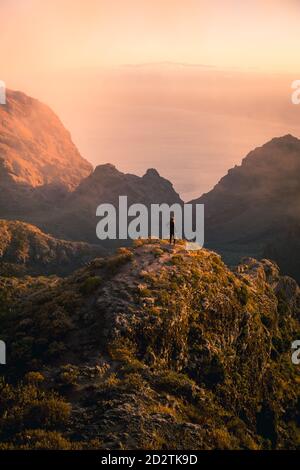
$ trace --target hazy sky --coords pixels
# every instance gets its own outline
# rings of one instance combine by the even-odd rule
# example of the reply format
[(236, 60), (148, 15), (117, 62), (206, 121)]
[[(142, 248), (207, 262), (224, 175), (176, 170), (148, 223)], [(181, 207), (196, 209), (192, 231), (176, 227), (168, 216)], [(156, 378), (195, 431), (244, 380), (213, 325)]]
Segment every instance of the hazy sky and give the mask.
[(300, 135), (299, 123), (300, 109), (290, 104), (290, 82), (300, 77), (300, 0), (17, 0), (0, 0), (0, 54), (1, 60), (0, 79), (5, 81), (10, 88), (20, 89), (46, 102), (57, 112), (71, 132), (82, 154), (94, 164), (110, 161), (123, 170), (141, 174), (150, 166), (156, 166), (164, 176), (172, 179), (176, 187), (187, 199), (210, 189), (231, 165), (239, 162), (246, 152), (273, 136), (291, 132)]
[(1, 63), (22, 74), (21, 67), (34, 69), (58, 67), (97, 67), (102, 65), (146, 62), (169, 61), (206, 64), (221, 67), (257, 67), (268, 70), (298, 71), (296, 61), (299, 56), (300, 40), (299, 28), (300, 18), (299, 0), (34, 0), (0, 0), (1, 32)]

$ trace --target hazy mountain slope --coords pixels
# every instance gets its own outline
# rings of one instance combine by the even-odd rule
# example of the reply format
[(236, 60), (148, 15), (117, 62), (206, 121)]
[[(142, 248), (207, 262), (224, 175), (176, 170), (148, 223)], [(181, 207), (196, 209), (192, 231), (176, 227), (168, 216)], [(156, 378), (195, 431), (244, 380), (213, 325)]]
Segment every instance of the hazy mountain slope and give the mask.
[(57, 236), (61, 236), (76, 240), (82, 240), (90, 242), (100, 242), (96, 237), (96, 226), (99, 219), (96, 215), (96, 208), (102, 203), (112, 203), (117, 209), (119, 202), (119, 196), (128, 196), (128, 205), (135, 203), (143, 203), (148, 207), (153, 203), (182, 203), (180, 198), (169, 181), (159, 175), (155, 169), (150, 169), (141, 177), (130, 174), (125, 174), (119, 171), (111, 164), (107, 164), (97, 166), (93, 173), (83, 180), (74, 192), (70, 193), (58, 209), (48, 216), (41, 226)]
[[(277, 267), (268, 261), (246, 260), (236, 272), (231, 272), (216, 254), (208, 251), (187, 252), (182, 244), (171, 250), (167, 243), (145, 243), (139, 241), (134, 249), (123, 249), (113, 258), (97, 259), (65, 280), (44, 279), (0, 279), (2, 334), (11, 351), (5, 371), (8, 380), (32, 371), (21, 385), (13, 387), (1, 385), (0, 401), (1, 405), (0, 436), (3, 448), (74, 448), (137, 449), (238, 449), (299, 448), (299, 367), (291, 364), (290, 342), (299, 337), (299, 287), (291, 278), (281, 277)], [(61, 396), (53, 395), (50, 389), (56, 390)]]
[(69, 190), (63, 185), (59, 183), (51, 183), (46, 185), (34, 187), (28, 183), (22, 182), (16, 182), (12, 175), (8, 172), (4, 160), (0, 159), (0, 189), (1, 193), (0, 202), (0, 217), (7, 219), (18, 220), (22, 220), (33, 223), (38, 224), (40, 220), (47, 216), (57, 205), (62, 204)]
[[(222, 253), (228, 262), (237, 262), (242, 255), (262, 256), (266, 249), (270, 250), (274, 242), (277, 248), (272, 251), (279, 255), (274, 257), (280, 264), (285, 248), (283, 243), (278, 245), (278, 238), (287, 240), (289, 233), (293, 233), (299, 227), (300, 219), (300, 140), (290, 135), (275, 139), (249, 153), (240, 166), (231, 169), (210, 192), (193, 201), (205, 204), (205, 230), (206, 246), (215, 248)], [(289, 267), (289, 261), (287, 260), (283, 266), (285, 272), (294, 274), (300, 280), (300, 271)], [(300, 257), (299, 251), (293, 256)]]
[(66, 274), (79, 267), (95, 256), (104, 255), (104, 250), (97, 246), (93, 246), (82, 242), (72, 242), (56, 239), (44, 233), (34, 226), (21, 222), (0, 220), (0, 275), (4, 275), (8, 276), (15, 275), (50, 273), (62, 274)]
[(21, 92), (7, 90), (7, 104), (0, 106), (0, 158), (4, 159), (6, 170), (16, 182), (29, 183), (33, 187), (51, 183), (61, 183), (70, 188), (76, 187), (79, 182), (92, 171), (92, 166), (82, 158), (71, 139), (70, 134), (63, 126), (61, 122), (51, 109), (37, 100), (27, 96)]

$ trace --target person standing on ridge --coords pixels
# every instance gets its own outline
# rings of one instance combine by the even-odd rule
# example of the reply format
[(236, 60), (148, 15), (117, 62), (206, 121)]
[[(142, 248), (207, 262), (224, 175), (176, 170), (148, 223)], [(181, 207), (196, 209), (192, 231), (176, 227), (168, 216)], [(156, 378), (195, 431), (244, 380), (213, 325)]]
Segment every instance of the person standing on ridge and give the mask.
[(174, 216), (171, 216), (170, 219), (170, 244), (172, 243), (172, 239), (175, 246), (175, 223)]

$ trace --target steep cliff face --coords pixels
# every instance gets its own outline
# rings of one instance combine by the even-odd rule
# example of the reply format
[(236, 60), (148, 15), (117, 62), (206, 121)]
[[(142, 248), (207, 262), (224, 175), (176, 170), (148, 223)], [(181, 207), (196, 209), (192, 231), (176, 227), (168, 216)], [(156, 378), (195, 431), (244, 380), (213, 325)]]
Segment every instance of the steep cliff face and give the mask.
[(104, 255), (104, 251), (98, 246), (94, 246), (81, 242), (70, 242), (56, 239), (53, 237), (44, 233), (36, 227), (19, 221), (12, 221), (0, 220), (0, 275), (11, 276), (15, 275), (36, 274), (48, 274), (52, 273), (61, 274), (66, 274), (71, 272), (96, 256)]
[(300, 166), (300, 140), (290, 135), (274, 139), (249, 153), (243, 161), (241, 165), (229, 170), (228, 174), (221, 179), (214, 189), (193, 202), (205, 204), (206, 228), (206, 246), (217, 250), (223, 254), (229, 263), (236, 263), (241, 256), (249, 255), (260, 257), (267, 253), (273, 253), (275, 260), (285, 272), (300, 279), (299, 262), (299, 249), (288, 260), (285, 255), (287, 245), (278, 240), (294, 243), (294, 232), (299, 231), (300, 221), (300, 182), (299, 178)]
[[(20, 280), (0, 279), (1, 293), (6, 298), (2, 305), (3, 337), (11, 347), (10, 363), (7, 367), (7, 378), (26, 375), (27, 385), (22, 385), (0, 394), (3, 413), (0, 423), (0, 435), (4, 447), (93, 448), (202, 449), (243, 449), (300, 448), (299, 412), (299, 391), (300, 369), (291, 362), (291, 342), (300, 336), (300, 300), (299, 287), (293, 279), (281, 276), (276, 265), (266, 260), (258, 261), (248, 257), (233, 273), (226, 267), (219, 256), (209, 251), (187, 252), (184, 244), (180, 243), (174, 248), (163, 242), (137, 241), (133, 249), (122, 248), (117, 255), (106, 259), (96, 259), (67, 279)], [(56, 389), (62, 396), (54, 398), (50, 389)], [(22, 420), (16, 418), (16, 409), (21, 410)], [(53, 413), (53, 409), (60, 410), (60, 415)]]
[(28, 184), (34, 187), (52, 183), (60, 183), (70, 189), (75, 188), (83, 178), (92, 172), (92, 166), (85, 160), (81, 156), (72, 141), (69, 133), (58, 118), (49, 107), (21, 92), (7, 90), (7, 104), (0, 106), (0, 158), (4, 161), (4, 165), (7, 172), (15, 182)]

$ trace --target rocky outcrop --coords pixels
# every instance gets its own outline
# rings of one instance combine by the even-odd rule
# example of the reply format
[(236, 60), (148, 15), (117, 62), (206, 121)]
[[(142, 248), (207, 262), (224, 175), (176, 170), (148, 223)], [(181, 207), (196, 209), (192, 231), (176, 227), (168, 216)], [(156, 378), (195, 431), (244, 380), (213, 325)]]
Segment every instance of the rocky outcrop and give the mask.
[[(93, 448), (96, 442), (98, 448), (192, 449), (244, 449), (299, 448), (299, 368), (291, 362), (291, 342), (300, 336), (300, 296), (298, 285), (290, 278), (281, 276), (278, 267), (268, 260), (245, 259), (234, 272), (228, 269), (216, 253), (209, 251), (187, 252), (184, 243), (178, 243), (174, 249), (164, 242), (148, 242), (139, 240), (132, 249), (124, 248), (112, 257), (95, 259), (89, 265), (63, 280), (44, 279), (41, 286), (37, 280), (19, 281), (1, 278), (0, 292), (7, 292), (3, 315), (4, 319), (2, 333), (11, 349), (10, 363), (6, 369), (8, 377), (18, 375), (33, 384), (34, 404), (20, 399), (27, 391), (22, 388), (6, 404), (4, 395), (2, 409), (6, 410), (0, 421), (0, 437), (6, 448), (17, 447), (36, 448), (40, 447)], [(51, 389), (60, 393), (56, 407), (65, 410), (64, 417), (56, 422), (44, 411), (45, 421), (32, 412), (33, 405), (49, 410), (48, 395), (44, 395), (37, 406), (37, 397)], [(16, 420), (14, 411), (17, 407), (23, 411), (23, 421)], [(53, 429), (58, 433), (54, 440)]]

